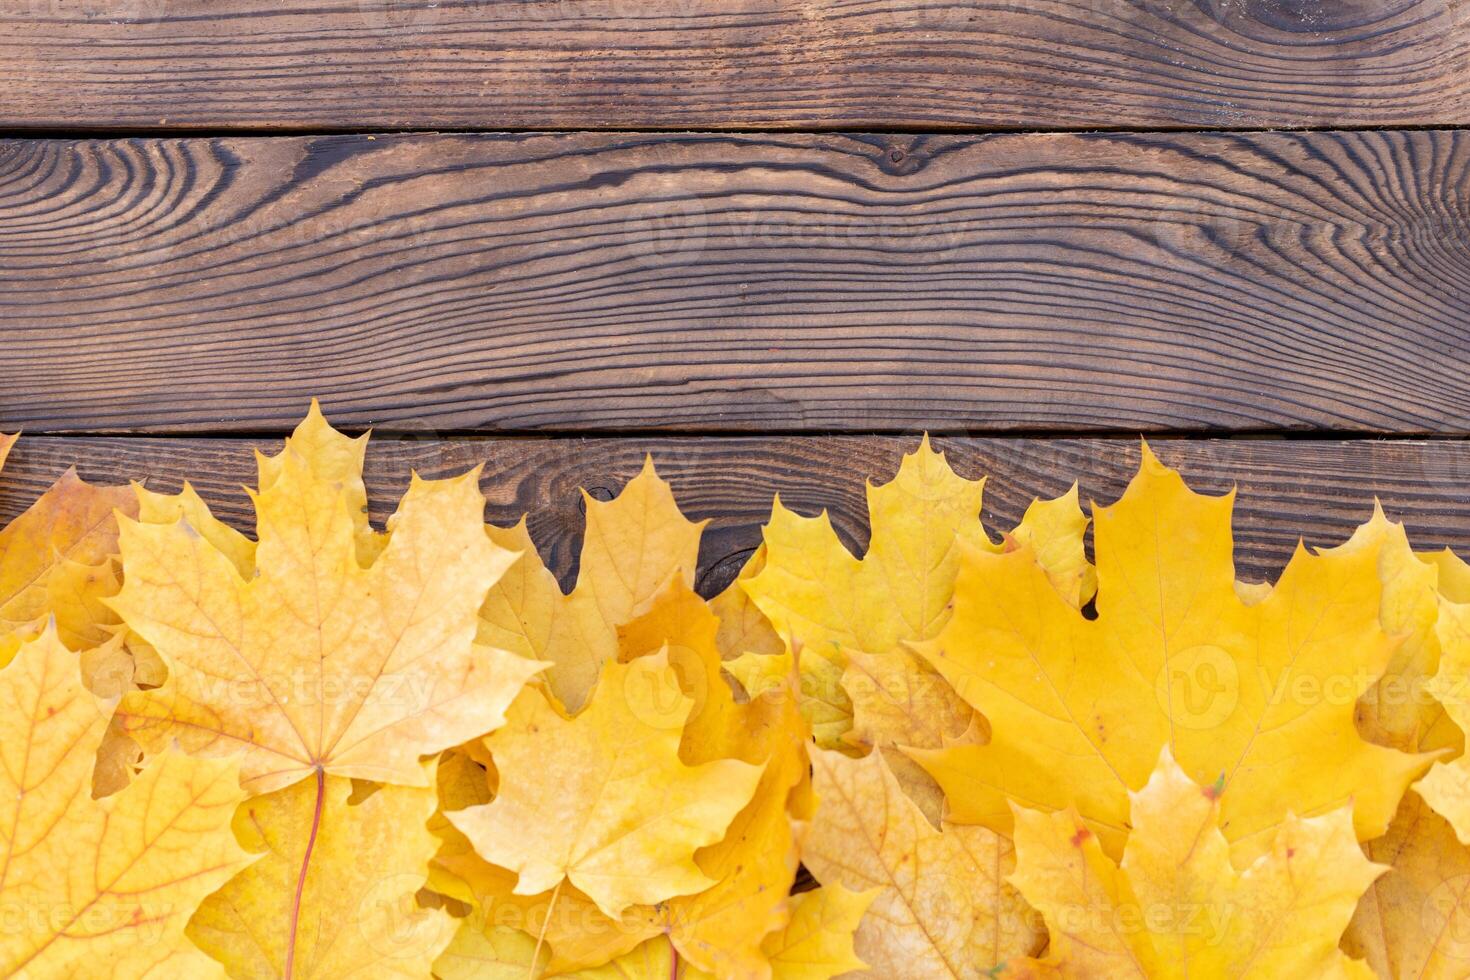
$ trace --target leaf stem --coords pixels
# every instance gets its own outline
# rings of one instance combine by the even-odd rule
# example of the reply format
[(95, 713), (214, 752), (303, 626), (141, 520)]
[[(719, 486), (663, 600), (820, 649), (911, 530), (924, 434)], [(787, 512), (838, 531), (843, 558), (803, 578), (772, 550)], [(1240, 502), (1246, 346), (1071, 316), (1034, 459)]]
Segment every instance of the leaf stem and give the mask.
[(321, 766), (317, 766), (315, 771), (316, 789), (316, 798), (311, 828), (298, 876), (290, 917), (290, 931), (285, 958), (283, 980), (292, 980), (294, 969), (294, 961), (304, 888), (309, 866), (318, 836), (324, 808), (325, 786), (325, 774)]
[(563, 877), (553, 889), (542, 924), (538, 932), (537, 940), (527, 974), (527, 980), (537, 980), (539, 955), (543, 946), (544, 938), (561, 888), (565, 878)]

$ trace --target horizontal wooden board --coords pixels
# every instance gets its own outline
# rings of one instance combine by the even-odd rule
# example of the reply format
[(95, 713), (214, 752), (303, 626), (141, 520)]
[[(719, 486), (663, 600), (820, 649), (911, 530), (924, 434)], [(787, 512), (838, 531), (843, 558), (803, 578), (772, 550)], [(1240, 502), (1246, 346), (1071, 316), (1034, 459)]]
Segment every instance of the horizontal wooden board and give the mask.
[[(701, 554), (700, 588), (710, 594), (730, 581), (757, 544), (775, 492), (800, 513), (828, 509), (840, 534), (857, 549), (866, 543), (865, 479), (884, 482), (896, 471), (901, 455), (917, 447), (918, 437), (793, 437), (534, 439), (372, 439), (367, 468), (372, 520), (381, 524), (407, 486), (411, 469), (429, 477), (454, 475), (482, 462), (488, 520), (507, 525), (529, 511), (533, 535), (552, 568), (570, 585), (583, 523), (579, 486), (602, 500), (614, 497), (650, 452), (690, 518), (713, 517)], [(1405, 521), (1417, 548), (1470, 551), (1470, 443), (1451, 441), (1164, 440), (1152, 447), (1202, 492), (1224, 492), (1236, 485), (1238, 573), (1253, 580), (1275, 578), (1301, 536), (1312, 545), (1337, 544), (1370, 515), (1377, 495), (1392, 518)], [(249, 530), (253, 517), (241, 484), (255, 484), (252, 450), (278, 451), (276, 440), (22, 437), (0, 476), (0, 518), (9, 521), (74, 461), (84, 477), (101, 483), (144, 478), (156, 490), (176, 490), (187, 477), (223, 518)], [(963, 476), (987, 476), (984, 520), (993, 533), (1014, 526), (1033, 496), (1057, 496), (1077, 480), (1084, 499), (1115, 500), (1137, 467), (1140, 446), (1135, 440), (943, 438), (934, 441)]]
[(0, 123), (8, 127), (510, 128), (533, 129), (668, 128), (1229, 128), (1460, 125), (1470, 122), (1470, 31), (1465, 0), (774, 0), (138, 0), (11, 0), (0, 8)]
[(0, 142), (0, 426), (39, 432), (281, 432), (315, 394), (346, 424), (462, 432), (699, 431), (1255, 431), (1285, 428), (1416, 434), (1470, 432), (1470, 131), (1279, 134), (1019, 134), (993, 137), (582, 134)]

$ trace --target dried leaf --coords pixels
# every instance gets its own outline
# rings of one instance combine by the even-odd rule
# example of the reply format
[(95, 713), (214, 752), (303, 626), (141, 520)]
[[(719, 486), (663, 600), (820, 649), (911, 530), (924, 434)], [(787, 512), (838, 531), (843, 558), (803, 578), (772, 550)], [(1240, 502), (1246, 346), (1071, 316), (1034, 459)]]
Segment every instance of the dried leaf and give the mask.
[[(128, 486), (100, 487), (83, 482), (70, 468), (22, 514), (0, 530), (0, 638), (18, 631), (33, 633), (48, 617), (55, 619), (60, 638), (67, 647), (78, 651), (103, 645), (118, 632), (117, 617), (101, 600), (116, 593), (119, 582), (114, 560), (118, 550), (115, 511), (134, 514), (137, 504)], [(18, 437), (0, 435), (0, 466)], [(14, 637), (8, 645), (13, 649), (19, 639)]]
[(984, 827), (946, 825), (942, 831), (934, 829), (901, 790), (880, 753), (854, 760), (838, 752), (813, 750), (814, 789), (820, 802), (802, 851), (803, 862), (824, 886), (879, 891), (856, 933), (855, 951), (877, 977), (904, 976), (978, 978), (1015, 957), (1035, 952), (1039, 943), (1038, 925), (1016, 891), (1003, 880), (1015, 863), (1011, 842)]
[(711, 610), (720, 622), (716, 642), (723, 660), (733, 659), (745, 654), (756, 656), (781, 654), (784, 649), (784, 643), (769, 621), (756, 605), (744, 585), (764, 569), (766, 550), (761, 544), (744, 563), (734, 581), (710, 601)]
[(767, 937), (762, 948), (770, 963), (774, 980), (826, 980), (837, 975), (864, 969), (866, 965), (854, 952), (854, 935), (865, 912), (881, 892), (878, 888), (855, 893), (835, 884), (792, 896), (790, 923)]
[[(1386, 834), (1362, 845), (1368, 859), (1390, 867), (1364, 894), (1341, 945), (1346, 953), (1364, 960), (1381, 976), (1458, 979), (1470, 972), (1470, 848), (1459, 843), (1450, 824), (1432, 810), (1416, 792), (1406, 793)], [(1458, 755), (1464, 739), (1439, 702), (1430, 697), (1425, 683), (1436, 674), (1442, 655), (1437, 629), (1440, 578), (1454, 578), (1456, 558), (1445, 553), (1425, 560), (1413, 555), (1402, 525), (1389, 522), (1378, 507), (1371, 521), (1358, 530), (1344, 548), (1379, 548), (1379, 574), (1384, 586), (1380, 617), (1385, 631), (1402, 638), (1383, 677), (1358, 703), (1358, 728), (1369, 740), (1411, 752), (1447, 750)]]
[(695, 853), (695, 864), (715, 884), (697, 893), (670, 898), (651, 911), (651, 920), (666, 933), (685, 961), (727, 980), (770, 980), (771, 966), (763, 949), (764, 938), (785, 926), (789, 915), (787, 897), (798, 871), (797, 822), (811, 819), (811, 805), (807, 751), (808, 733), (800, 711), (795, 664), (782, 654), (788, 685), (738, 705), (721, 673), (721, 658), (717, 646), (718, 622), (709, 606), (682, 583), (673, 582), (657, 597), (649, 611), (620, 631), (621, 657), (628, 661), (667, 649), (683, 694), (695, 702), (681, 740), (681, 758), (693, 765), (734, 758), (764, 768), (753, 796), (731, 822), (723, 838)]

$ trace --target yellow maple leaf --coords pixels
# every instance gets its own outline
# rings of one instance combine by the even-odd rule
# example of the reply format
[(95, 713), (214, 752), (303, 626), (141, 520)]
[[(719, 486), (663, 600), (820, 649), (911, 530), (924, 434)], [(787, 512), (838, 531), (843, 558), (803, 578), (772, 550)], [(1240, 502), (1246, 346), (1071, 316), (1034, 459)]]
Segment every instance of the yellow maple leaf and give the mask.
[[(1368, 859), (1390, 867), (1363, 894), (1341, 947), (1383, 976), (1431, 978), (1464, 977), (1470, 970), (1470, 849), (1459, 843), (1450, 824), (1432, 810), (1415, 791), (1406, 793), (1386, 833), (1362, 845)], [(1388, 521), (1379, 507), (1343, 548), (1377, 548), (1384, 589), (1380, 617), (1385, 631), (1402, 638), (1382, 679), (1360, 699), (1357, 711), (1358, 728), (1369, 740), (1411, 752), (1445, 750), (1459, 754), (1464, 739), (1439, 702), (1429, 696), (1425, 682), (1437, 673), (1442, 653), (1437, 627), (1440, 590), (1455, 587), (1458, 560), (1452, 555), (1414, 556), (1402, 526)]]
[[(534, 971), (530, 968), (537, 949), (535, 939), (516, 928), (500, 926), (487, 929), (462, 929), (434, 967), (438, 980), (524, 980), (528, 976), (553, 976), (570, 980), (713, 980), (715, 976), (684, 960), (667, 937), (658, 936), (602, 964), (570, 971), (555, 971), (542, 951)], [(765, 947), (774, 980), (826, 980), (864, 967), (852, 952), (852, 934), (872, 896), (865, 893), (849, 893), (844, 890), (820, 889), (793, 897), (794, 912), (791, 925), (769, 936)]]
[(458, 925), (444, 911), (416, 908), (413, 898), (426, 881), (428, 861), (438, 843), (424, 825), (436, 806), (433, 789), (390, 785), (368, 788), (363, 799), (355, 800), (352, 780), (318, 773), (317, 777), (244, 802), (234, 818), (235, 833), (246, 850), (263, 856), (203, 901), (189, 923), (188, 934), (198, 946), (225, 966), (231, 976), (340, 977), (352, 975), (424, 977)]
[[(543, 943), (539, 961), (548, 975), (559, 975), (604, 964), (626, 953), (658, 933), (650, 908), (633, 908), (616, 920), (603, 914), (596, 904), (572, 885), (563, 884), (539, 895), (515, 895), (516, 875), (481, 858), (468, 839), (450, 822), (449, 813), (493, 801), (496, 777), (470, 756), (474, 750), (467, 747), (446, 753), (439, 765), (438, 783), (441, 811), (430, 820), (429, 828), (441, 843), (430, 864), (428, 888), (470, 905), (471, 912), (460, 925), (456, 940), (435, 971), (448, 980), (443, 964), (496, 956), (504, 958), (521, 949), (518, 960), (523, 978), (537, 939)], [(527, 943), (521, 943), (509, 934), (518, 932)]]
[[(1463, 733), (1470, 731), (1470, 603), (1457, 602), (1442, 594), (1439, 598), (1439, 613), (1435, 625), (1435, 636), (1440, 646), (1439, 668), (1426, 686), (1462, 734), (1458, 745), (1463, 747)], [(1470, 845), (1470, 761), (1463, 755), (1451, 761), (1438, 761), (1414, 787), (1433, 810), (1448, 821), (1462, 845)]]
[(968, 549), (956, 587), (956, 613), (936, 639), (915, 647), (991, 724), (990, 742), (910, 752), (943, 787), (955, 820), (1010, 832), (1009, 798), (1043, 810), (1076, 807), (1111, 856), (1119, 854), (1127, 827), (1128, 793), (1146, 782), (1160, 747), (1168, 746), (1190, 776), (1205, 784), (1223, 778), (1228, 789), (1223, 827), (1241, 862), (1260, 854), (1287, 811), (1320, 814), (1354, 801), (1354, 821), (1363, 840), (1384, 833), (1407, 784), (1431, 760), (1369, 743), (1354, 728), (1354, 704), (1385, 670), (1397, 644), (1381, 627), (1377, 548), (1355, 546), (1316, 556), (1299, 547), (1278, 584), (1256, 602), (1243, 601), (1234, 580), (1230, 518), (1234, 498), (1197, 495), (1145, 448), (1140, 471), (1119, 503), (1095, 510), (1098, 589), (1096, 620), (1089, 619), (1061, 597), (1027, 548), (999, 555)]
[[(516, 929), (507, 927), (492, 927), (488, 929), (462, 929), (435, 966), (435, 976), (441, 980), (524, 980), (528, 977), (554, 976), (566, 980), (710, 980), (709, 976), (680, 961), (668, 938), (660, 936), (597, 966), (562, 972), (549, 972), (544, 951), (537, 953), (535, 939)], [(531, 969), (533, 957), (538, 957), (536, 970)]]
[(735, 579), (710, 601), (711, 609), (719, 621), (716, 643), (723, 659), (729, 660), (748, 654), (756, 656), (781, 654), (784, 649), (784, 643), (771, 624), (755, 603), (744, 586), (764, 568), (766, 551), (762, 543), (742, 565)]
[(680, 579), (672, 579), (650, 599), (642, 613), (617, 628), (618, 658), (623, 664), (665, 649), (679, 689), (692, 703), (681, 736), (680, 757), (690, 765), (762, 751), (750, 744), (752, 740), (764, 740), (768, 733), (753, 730), (752, 707), (737, 703), (733, 689), (722, 674), (723, 665), (717, 645), (719, 623), (709, 604)]
[(846, 652), (847, 663), (840, 681), (852, 704), (852, 728), (842, 736), (841, 743), (881, 752), (902, 787), (933, 825), (939, 825), (943, 814), (943, 792), (915, 761), (896, 748), (938, 748), (964, 741), (986, 740), (975, 733), (988, 733), (988, 725), (942, 676), (917, 657), (904, 651), (878, 655), (852, 650)]
[(473, 643), (480, 600), (516, 555), (493, 545), (483, 533), (483, 500), (477, 487), (478, 471), (443, 481), (414, 480), (383, 537), (367, 527), (360, 476), (362, 443), (332, 432), (315, 410), (280, 454), (260, 461), (261, 489), (254, 494), (259, 538), (244, 575), (245, 550), (238, 542), (193, 525), (199, 508), (181, 510), (170, 523), (123, 522), (120, 541), (126, 580), (111, 604), (168, 665), (168, 682), (154, 690), (128, 692), (117, 711), (122, 728), (151, 752), (175, 738), (194, 752), (244, 753), (242, 780), (251, 793), (271, 792), (318, 772), (411, 785), (424, 778), (418, 759), (494, 729), (517, 691), (543, 665)]
[[(586, 896), (572, 886), (563, 886), (553, 906), (550, 895), (520, 896), (513, 894), (517, 876), (480, 859), (453, 826), (435, 829), (445, 842), (434, 860), (433, 882), (444, 892), (472, 903), (483, 915), (461, 929), (487, 932), (483, 939), (463, 939), (461, 949), (514, 945), (502, 932), (508, 927), (544, 939), (546, 969), (553, 974), (595, 967), (618, 958), (662, 932), (684, 956), (685, 968), (694, 963), (723, 977), (769, 977), (770, 969), (761, 945), (764, 939), (787, 922), (787, 895), (797, 872), (795, 819), (809, 815), (805, 733), (794, 691), (738, 705), (721, 673), (716, 640), (719, 627), (710, 605), (675, 578), (654, 598), (646, 612), (618, 629), (620, 662), (628, 662), (666, 651), (680, 690), (692, 704), (680, 741), (680, 760), (691, 766), (733, 757), (765, 768), (752, 798), (733, 819), (720, 840), (695, 851), (694, 862), (714, 884), (703, 891), (625, 910), (617, 921), (602, 914)], [(490, 800), (484, 770), (468, 776), (467, 785), (443, 786), (455, 797), (446, 812)]]
[(1323, 552), (1330, 555), (1361, 551), (1376, 554), (1381, 583), (1380, 621), (1384, 630), (1398, 641), (1382, 677), (1359, 699), (1356, 715), (1361, 732), (1372, 741), (1408, 752), (1447, 750), (1458, 752), (1464, 743), (1462, 735), (1427, 687), (1440, 666), (1441, 648), (1438, 629), (1441, 563), (1413, 554), (1403, 524), (1390, 521), (1376, 502), (1373, 515), (1344, 545)]
[(630, 906), (655, 904), (677, 895), (701, 891), (714, 883), (693, 862), (694, 851), (718, 840), (754, 792), (763, 768), (728, 758), (690, 768), (677, 757), (681, 733), (693, 703), (680, 692), (665, 652), (624, 665), (609, 660), (585, 709), (573, 719), (565, 716), (537, 689), (526, 689), (510, 708), (506, 726), (485, 739), (499, 773), (500, 788), (492, 803), (447, 814), (485, 860), (518, 874), (516, 894), (536, 895), (567, 881), (592, 899), (605, 914), (615, 918)]
[[(762, 948), (768, 962), (773, 980), (824, 980), (864, 968), (865, 964), (853, 954), (853, 933), (875, 893), (855, 893), (840, 889), (821, 888), (792, 897), (793, 913), (789, 924), (768, 936)], [(723, 980), (731, 974), (706, 971), (680, 957), (676, 944), (660, 936), (600, 967), (569, 974), (579, 980)], [(466, 973), (465, 978), (483, 975)]]
[[(599, 967), (625, 954), (661, 933), (650, 907), (634, 906), (617, 919), (607, 916), (587, 895), (565, 882), (558, 888), (530, 896), (515, 894), (517, 875), (481, 859), (474, 859), (458, 851), (457, 838), (450, 836), (435, 859), (438, 876), (431, 867), (431, 888), (447, 874), (454, 874), (469, 891), (472, 911), (460, 924), (455, 941), (445, 955), (452, 957), (489, 945), (506, 950), (523, 949), (521, 976), (525, 976), (532, 950), (540, 943), (539, 963), (548, 977)], [(507, 937), (506, 932), (518, 933), (529, 943), (518, 944)]]
[(855, 954), (854, 935), (864, 914), (881, 892), (876, 888), (856, 893), (836, 884), (791, 896), (791, 920), (781, 929), (768, 935), (761, 947), (770, 964), (773, 980), (825, 980), (838, 975), (864, 969), (867, 965)]
[(1451, 978), (1470, 976), (1470, 849), (1460, 843), (1450, 823), (1436, 813), (1416, 792), (1408, 792), (1386, 834), (1363, 845), (1365, 855), (1374, 862), (1389, 866), (1389, 870), (1374, 882), (1361, 899), (1342, 943), (1345, 953), (1365, 961), (1380, 977)]
[(517, 928), (493, 924), (473, 923), (467, 920), (456, 933), (449, 945), (433, 966), (433, 976), (439, 980), (524, 980), (528, 977), (562, 976), (566, 973), (547, 973), (547, 952), (544, 947), (538, 954), (536, 938)]
[(692, 586), (704, 522), (690, 522), (681, 515), (668, 484), (657, 476), (650, 456), (638, 474), (613, 501), (600, 501), (583, 491), (586, 525), (576, 586), (570, 594), (563, 594), (554, 576), (543, 565), (531, 540), (524, 519), (513, 528), (488, 527), (487, 532), (499, 546), (523, 554), (516, 566), (493, 587), (481, 611), (480, 637), (485, 643), (551, 664), (544, 677), (553, 695), (572, 713), (581, 709), (598, 678), (600, 666), (617, 655), (617, 627), (631, 619), (672, 577)]
[(1034, 953), (1038, 945), (1038, 925), (1015, 890), (1002, 879), (1016, 860), (1009, 841), (985, 827), (947, 825), (937, 831), (900, 788), (879, 752), (856, 760), (835, 750), (812, 750), (817, 811), (802, 848), (802, 860), (823, 886), (877, 893), (856, 934), (855, 953), (879, 977), (919, 976), (977, 978), (1016, 956)]
[(1033, 973), (1081, 977), (1213, 978), (1371, 976), (1369, 970), (1338, 952), (1338, 941), (1360, 895), (1382, 870), (1360, 854), (1348, 807), (1309, 820), (1290, 816), (1281, 822), (1268, 849), (1239, 872), (1232, 863), (1231, 848), (1219, 827), (1223, 808), (1215, 786), (1202, 788), (1190, 780), (1165, 749), (1146, 787), (1130, 795), (1132, 828), (1119, 866), (1106, 856), (1087, 823), (1074, 810), (1046, 813), (1015, 807), (1016, 869), (1010, 879), (1044, 917), (1050, 937), (1046, 958), (1037, 964), (1014, 963), (1008, 975), (1025, 976)]
[[(33, 633), (47, 617), (54, 617), (61, 640), (70, 648), (78, 651), (101, 646), (117, 632), (117, 617), (101, 600), (115, 593), (119, 585), (115, 562), (118, 532), (114, 512), (134, 513), (137, 506), (128, 487), (98, 487), (81, 480), (74, 469), (68, 469), (52, 486), (0, 532), (0, 638), (7, 637), (11, 653), (19, 641), (17, 631)], [(18, 437), (0, 436), (0, 467)]]
[(719, 625), (712, 608), (681, 582), (672, 582), (655, 599), (649, 610), (619, 631), (622, 660), (634, 660), (666, 649), (683, 694), (694, 703), (681, 738), (681, 759), (694, 766), (731, 758), (764, 767), (753, 796), (732, 820), (723, 838), (695, 853), (695, 864), (715, 884), (697, 893), (669, 898), (652, 911), (651, 920), (666, 933), (687, 962), (728, 980), (769, 980), (772, 968), (762, 946), (767, 935), (785, 926), (789, 915), (787, 896), (798, 871), (797, 830), (793, 820), (809, 820), (811, 808), (806, 726), (801, 715), (794, 664), (783, 654), (788, 684), (741, 705), (721, 673), (722, 663), (717, 644)]
[(106, 800), (93, 800), (90, 791), (94, 758), (107, 724), (107, 709), (84, 689), (76, 657), (51, 629), (23, 644), (0, 676), (0, 793), (8, 802), (0, 819), (0, 906), (6, 910), (6, 928), (0, 931), (0, 969), (6, 976), (39, 977), (97, 975), (120, 977), (208, 975), (210, 961), (184, 938), (185, 925), (192, 908), (248, 861), (230, 833), (230, 818), (243, 794), (238, 787), (238, 764), (230, 760), (200, 760), (171, 750), (161, 753), (126, 790)]
[[(959, 736), (969, 727), (970, 710), (922, 663), (916, 662), (904, 645), (936, 636), (948, 620), (960, 554), (965, 547), (998, 552), (1011, 545), (992, 543), (979, 520), (984, 480), (972, 481), (957, 476), (925, 438), (916, 452), (905, 456), (892, 482), (867, 488), (871, 534), (865, 557), (855, 558), (837, 537), (825, 512), (815, 518), (801, 518), (776, 501), (764, 534), (764, 564), (743, 586), (780, 636), (800, 646), (805, 709), (820, 746), (842, 745), (858, 714), (867, 714), (858, 738), (879, 743), (936, 747), (944, 734)], [(1090, 575), (1082, 544), (1087, 521), (1078, 509), (1075, 489), (1056, 501), (1034, 503), (1010, 543), (1030, 543), (1053, 576), (1057, 587), (1074, 605), (1083, 601)], [(731, 664), (730, 669), (749, 689), (760, 686), (764, 673), (758, 658), (746, 655)], [(894, 766), (907, 787), (928, 780), (904, 760)], [(859, 671), (847, 674), (851, 651), (870, 655)], [(907, 699), (917, 681), (930, 696), (919, 702)]]

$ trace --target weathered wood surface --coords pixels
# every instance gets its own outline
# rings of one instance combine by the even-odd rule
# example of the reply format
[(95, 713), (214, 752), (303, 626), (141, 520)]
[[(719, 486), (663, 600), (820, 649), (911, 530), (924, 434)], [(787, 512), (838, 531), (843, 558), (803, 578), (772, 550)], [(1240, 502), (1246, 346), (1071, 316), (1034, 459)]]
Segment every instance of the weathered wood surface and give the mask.
[(1470, 30), (1465, 0), (629, 0), (157, 0), (7, 0), (0, 9), (0, 123), (7, 128), (452, 128), (511, 129), (690, 128), (714, 129), (1203, 127), (1208, 128), (1459, 125), (1470, 122)]
[(281, 432), (319, 395), (335, 421), (460, 432), (709, 431), (1256, 431), (1306, 428), (1358, 432), (1466, 433), (1470, 421), (1470, 131), (1395, 131), (1280, 134), (1019, 134), (994, 137), (626, 134), (0, 141), (0, 350), (5, 351), (0, 426), (42, 432)]
[[(579, 486), (602, 499), (612, 498), (652, 452), (660, 473), (671, 481), (685, 514), (693, 518), (714, 517), (701, 553), (700, 588), (709, 593), (728, 583), (756, 545), (774, 493), (803, 514), (829, 508), (835, 526), (852, 546), (864, 547), (867, 526), (864, 481), (884, 482), (896, 471), (901, 455), (917, 447), (918, 437), (795, 437), (671, 438), (639, 437), (590, 439), (398, 439), (374, 437), (366, 465), (373, 520), (382, 524), (415, 470), (426, 476), (449, 476), (483, 462), (488, 520), (508, 525), (529, 510), (533, 535), (550, 565), (569, 586), (583, 524)], [(1252, 579), (1276, 578), (1301, 535), (1310, 546), (1337, 544), (1370, 515), (1375, 494), (1393, 518), (1405, 521), (1417, 548), (1449, 547), (1470, 554), (1470, 443), (1454, 441), (1158, 440), (1152, 448), (1202, 492), (1224, 492), (1237, 484), (1236, 524), (1239, 574)], [(278, 452), (279, 440), (70, 437), (21, 438), (0, 476), (0, 521), (12, 519), (73, 461), (83, 477), (103, 483), (145, 478), (155, 490), (176, 490), (187, 477), (223, 518), (248, 531), (254, 518), (240, 485), (255, 483), (252, 449)], [(1139, 446), (1135, 440), (936, 438), (962, 476), (988, 475), (984, 518), (992, 533), (1014, 526), (1033, 496), (1055, 496), (1078, 480), (1083, 498), (1108, 503), (1118, 496), (1138, 464)]]

